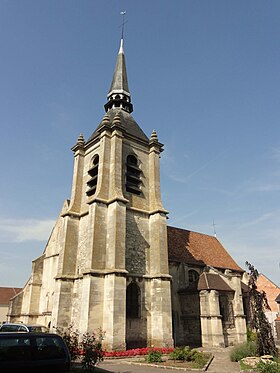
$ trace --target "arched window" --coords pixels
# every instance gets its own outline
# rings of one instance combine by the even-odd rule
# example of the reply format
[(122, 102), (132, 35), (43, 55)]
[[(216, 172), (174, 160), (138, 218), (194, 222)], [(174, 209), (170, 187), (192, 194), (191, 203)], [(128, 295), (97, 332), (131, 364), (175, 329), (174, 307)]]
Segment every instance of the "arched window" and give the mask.
[(96, 191), (98, 177), (98, 173), (99, 157), (100, 156), (96, 155), (93, 160), (92, 165), (88, 172), (88, 173), (90, 177), (89, 181), (87, 183), (88, 188), (86, 192), (87, 196), (89, 196), (93, 195)]
[(197, 271), (193, 270), (189, 270), (188, 273), (189, 283), (192, 283), (196, 281), (199, 277), (199, 275)]
[(129, 318), (140, 318), (140, 298), (141, 294), (139, 286), (134, 282), (131, 282), (128, 286), (126, 292), (126, 317)]
[(141, 184), (141, 177), (140, 179), (141, 172), (140, 167), (139, 169), (137, 158), (133, 155), (128, 155), (126, 165), (126, 191), (139, 195), (141, 192), (140, 186)]
[(233, 305), (232, 300), (231, 300), (229, 295), (225, 294), (221, 294), (220, 293), (219, 298), (220, 313), (222, 317), (222, 323), (224, 327), (228, 327), (230, 328), (234, 327), (234, 316)]

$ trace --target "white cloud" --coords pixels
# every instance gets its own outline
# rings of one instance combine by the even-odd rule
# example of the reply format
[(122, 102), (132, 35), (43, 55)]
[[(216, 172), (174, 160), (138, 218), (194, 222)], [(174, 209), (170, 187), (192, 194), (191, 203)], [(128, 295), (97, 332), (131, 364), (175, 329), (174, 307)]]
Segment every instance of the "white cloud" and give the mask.
[(22, 242), (31, 240), (42, 241), (47, 240), (50, 234), (51, 230), (55, 223), (55, 220), (47, 220), (25, 219), (20, 219), (16, 220), (12, 219), (6, 219), (0, 218), (0, 242)]
[(275, 161), (280, 161), (280, 149), (278, 148), (272, 148), (270, 154), (269, 158), (272, 159), (277, 160)]
[[(168, 221), (168, 225), (175, 226), (180, 226), (184, 227), (185, 223), (189, 221), (191, 217), (196, 215), (199, 213), (199, 209), (195, 209), (184, 215), (182, 215), (177, 217), (173, 217), (172, 216), (170, 224)], [(188, 226), (184, 229), (190, 229), (190, 226)]]
[(251, 191), (256, 192), (268, 192), (279, 191), (280, 189), (280, 184), (267, 184), (269, 183), (257, 186), (251, 188)]
[(273, 221), (271, 220), (275, 219), (275, 212), (273, 211), (274, 212), (270, 212), (264, 213), (264, 214), (246, 222), (245, 222), (238, 227), (238, 229), (248, 229), (248, 227), (260, 225), (260, 228), (265, 221)]

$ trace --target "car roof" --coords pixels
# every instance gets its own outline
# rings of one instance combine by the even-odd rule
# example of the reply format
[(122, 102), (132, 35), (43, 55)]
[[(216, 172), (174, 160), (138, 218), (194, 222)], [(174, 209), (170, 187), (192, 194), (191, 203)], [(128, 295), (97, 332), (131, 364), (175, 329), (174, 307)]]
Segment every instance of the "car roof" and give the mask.
[(19, 338), (21, 337), (26, 338), (45, 337), (43, 338), (52, 337), (57, 337), (61, 339), (61, 336), (57, 334), (53, 333), (40, 333), (42, 332), (34, 333), (27, 333), (9, 332), (0, 332), (0, 338), (12, 337)]
[(21, 325), (29, 327), (45, 327), (44, 325), (34, 324), (28, 324), (17, 322), (19, 323), (5, 323), (0, 326), (15, 325), (21, 326)]

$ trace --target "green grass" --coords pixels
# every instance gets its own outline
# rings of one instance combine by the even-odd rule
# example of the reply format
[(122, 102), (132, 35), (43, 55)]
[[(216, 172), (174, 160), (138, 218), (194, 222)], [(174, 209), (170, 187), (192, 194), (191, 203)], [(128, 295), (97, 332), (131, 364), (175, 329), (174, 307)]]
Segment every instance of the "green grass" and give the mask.
[(255, 356), (256, 356), (256, 342), (252, 341), (250, 341), (236, 346), (232, 351), (230, 355), (230, 357), (231, 361), (236, 362), (237, 362), (246, 357)]

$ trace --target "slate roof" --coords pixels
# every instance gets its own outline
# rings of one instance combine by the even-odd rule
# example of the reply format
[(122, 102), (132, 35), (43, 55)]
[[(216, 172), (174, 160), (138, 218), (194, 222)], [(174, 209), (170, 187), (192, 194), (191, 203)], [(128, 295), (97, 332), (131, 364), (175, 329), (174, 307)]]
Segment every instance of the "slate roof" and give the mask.
[(7, 305), (9, 304), (9, 300), (17, 294), (22, 290), (22, 288), (6, 287), (0, 287), (0, 305)]
[(229, 291), (234, 291), (222, 278), (220, 275), (213, 273), (207, 273), (203, 272), (200, 277), (198, 283), (197, 289), (200, 291), (201, 290), (208, 290)]
[[(110, 124), (111, 125), (116, 114), (119, 114), (122, 126), (125, 128), (126, 132), (130, 135), (146, 142), (150, 141), (149, 140), (148, 138), (139, 126), (130, 113), (129, 113), (124, 110), (117, 108), (119, 109), (112, 109), (108, 110), (107, 114), (109, 116)], [(90, 141), (99, 135), (99, 128), (103, 125), (102, 121), (97, 128), (93, 133), (89, 139), (88, 142)]]
[(168, 245), (169, 259), (182, 262), (189, 264), (201, 266), (206, 266), (206, 265), (221, 269), (228, 269), (240, 272), (245, 272), (234, 260), (218, 240), (216, 237), (207, 235), (178, 228), (167, 226), (168, 240)]
[(124, 52), (123, 45), (123, 39), (121, 39), (121, 43), (114, 72), (112, 83), (108, 93), (108, 97), (113, 93), (124, 93), (128, 95), (130, 95), (129, 89), (128, 86), (128, 82), (126, 69), (126, 65)]

